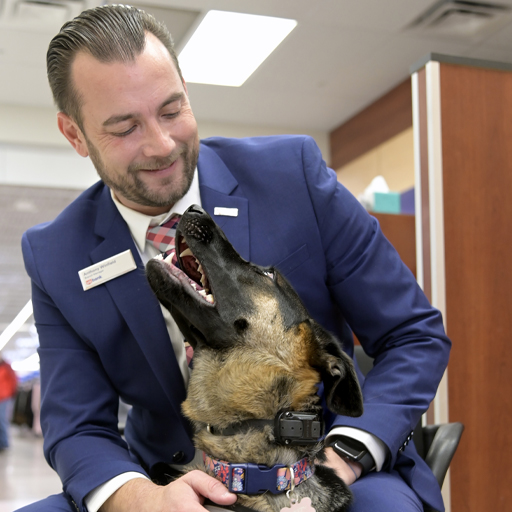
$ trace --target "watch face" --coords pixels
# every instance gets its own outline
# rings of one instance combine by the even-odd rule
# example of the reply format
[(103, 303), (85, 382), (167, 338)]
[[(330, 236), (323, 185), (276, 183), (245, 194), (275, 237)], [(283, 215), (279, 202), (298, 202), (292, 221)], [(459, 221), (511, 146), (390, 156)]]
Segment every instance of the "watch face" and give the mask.
[(342, 456), (347, 457), (352, 460), (357, 461), (361, 459), (367, 452), (367, 451), (363, 444), (350, 438), (347, 438), (342, 441), (338, 440), (334, 443), (333, 448), (338, 454)]

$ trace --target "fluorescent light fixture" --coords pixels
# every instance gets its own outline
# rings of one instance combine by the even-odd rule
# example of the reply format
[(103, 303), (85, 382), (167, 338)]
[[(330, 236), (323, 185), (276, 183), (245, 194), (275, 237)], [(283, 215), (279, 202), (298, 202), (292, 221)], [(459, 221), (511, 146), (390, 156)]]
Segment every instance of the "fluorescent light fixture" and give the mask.
[(27, 303), (14, 319), (7, 327), (0, 336), (0, 350), (2, 350), (12, 337), (28, 319), (33, 313), (32, 302), (30, 299)]
[(189, 82), (238, 87), (242, 85), (247, 79), (285, 38), (297, 24), (296, 20), (213, 10), (210, 10), (206, 15), (182, 51), (179, 56), (180, 66), (185, 81)]

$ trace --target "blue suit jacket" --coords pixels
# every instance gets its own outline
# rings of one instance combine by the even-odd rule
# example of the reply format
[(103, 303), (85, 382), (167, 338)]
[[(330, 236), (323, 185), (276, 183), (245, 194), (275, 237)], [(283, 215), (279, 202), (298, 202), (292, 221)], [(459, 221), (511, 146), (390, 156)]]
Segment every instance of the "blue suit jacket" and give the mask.
[[(382, 234), (377, 223), (337, 181), (335, 173), (327, 168), (315, 143), (307, 137), (288, 136), (248, 139), (209, 139), (202, 142), (198, 164), (201, 202), (243, 257), (261, 265), (275, 265), (297, 289), (312, 317), (341, 339), (347, 352), (353, 352), (351, 327), (369, 355), (376, 357), (376, 366), (364, 383), (365, 414), (359, 418), (331, 417), (332, 424), (353, 426), (371, 432), (388, 445), (390, 457), (384, 470), (395, 468), (427, 504), (442, 510), (439, 486), (410, 443), (401, 454), (399, 449), (431, 401), (447, 363), (450, 344), (444, 333), (440, 313), (430, 306), (414, 279)], [(190, 426), (179, 411), (186, 392), (158, 303), (147, 284), (142, 263), (127, 227), (111, 199), (109, 190), (100, 181), (82, 194), (52, 222), (29, 229), (22, 240), (26, 269), (32, 280), (34, 315), (40, 339), (42, 390), (42, 425), (45, 436), (45, 456), (64, 482), (64, 489), (83, 510), (86, 493), (120, 473), (149, 467), (158, 462), (189, 461), (193, 455)], [(131, 248), (138, 269), (84, 293), (77, 271)], [(118, 396), (133, 406), (125, 431), (129, 449), (117, 430)], [(212, 214), (215, 206), (238, 208), (238, 217), (219, 217)]]

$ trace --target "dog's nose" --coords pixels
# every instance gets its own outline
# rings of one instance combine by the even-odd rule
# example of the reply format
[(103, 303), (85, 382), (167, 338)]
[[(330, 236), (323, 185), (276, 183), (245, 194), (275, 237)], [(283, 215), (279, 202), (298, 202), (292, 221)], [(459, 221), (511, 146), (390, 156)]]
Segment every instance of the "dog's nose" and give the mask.
[(213, 236), (212, 231), (212, 220), (208, 213), (201, 207), (194, 204), (187, 209), (180, 224), (182, 231), (185, 235), (193, 237), (197, 240), (207, 243), (211, 241)]
[(195, 204), (188, 208), (186, 213), (193, 213), (197, 215), (205, 215), (206, 213), (206, 211), (201, 207)]

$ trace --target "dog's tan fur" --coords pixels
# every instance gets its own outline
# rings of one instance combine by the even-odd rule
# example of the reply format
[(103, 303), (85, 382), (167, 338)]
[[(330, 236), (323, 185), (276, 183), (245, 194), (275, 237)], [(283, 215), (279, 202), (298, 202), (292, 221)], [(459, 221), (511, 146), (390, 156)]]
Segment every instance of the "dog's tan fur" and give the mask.
[[(311, 334), (305, 325), (300, 325), (287, 332), (283, 327), (282, 320), (277, 313), (277, 302), (270, 297), (265, 297), (255, 301), (256, 313), (249, 320), (249, 328), (244, 346), (234, 347), (228, 354), (210, 351), (206, 354), (195, 354), (194, 368), (183, 410), (186, 416), (193, 421), (212, 424), (223, 428), (235, 421), (251, 418), (270, 418), (280, 409), (302, 410), (310, 405), (320, 379), (318, 371), (312, 368), (309, 363), (311, 359)], [(282, 378), (287, 378), (288, 394), (284, 396), (276, 391), (276, 386), (283, 386)]]

